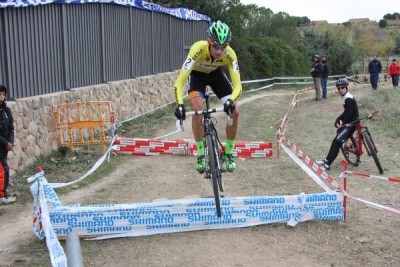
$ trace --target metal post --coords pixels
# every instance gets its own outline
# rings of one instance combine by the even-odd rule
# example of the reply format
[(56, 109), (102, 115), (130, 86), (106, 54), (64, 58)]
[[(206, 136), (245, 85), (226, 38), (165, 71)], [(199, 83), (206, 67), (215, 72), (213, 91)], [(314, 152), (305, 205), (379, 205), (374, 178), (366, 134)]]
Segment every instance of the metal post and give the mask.
[[(344, 176), (343, 175), (343, 180), (344, 198), (343, 202), (344, 212), (344, 222), (346, 222), (347, 212), (347, 195), (346, 197), (347, 189), (347, 174), (345, 173)], [(348, 165), (347, 161), (343, 159), (342, 162), (341, 162), (344, 169), (344, 173), (348, 170)]]
[(71, 267), (82, 267), (84, 266), (82, 258), (82, 254), (81, 249), (79, 236), (73, 231), (72, 231), (67, 235), (66, 242), (66, 246), (67, 254), (66, 252), (68, 266)]

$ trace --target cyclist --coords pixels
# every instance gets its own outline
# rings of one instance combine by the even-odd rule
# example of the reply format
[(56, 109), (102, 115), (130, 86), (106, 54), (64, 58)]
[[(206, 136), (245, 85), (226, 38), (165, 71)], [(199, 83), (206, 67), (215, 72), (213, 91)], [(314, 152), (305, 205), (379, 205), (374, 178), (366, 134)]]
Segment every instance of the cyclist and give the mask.
[(348, 90), (348, 81), (345, 79), (340, 79), (336, 82), (336, 86), (339, 94), (341, 95), (344, 102), (344, 112), (335, 120), (334, 125), (338, 129), (336, 137), (333, 140), (329, 151), (327, 157), (323, 160), (319, 160), (315, 162), (325, 170), (330, 170), (331, 165), (338, 155), (341, 146), (351, 135), (354, 131), (356, 126), (346, 126), (342, 127), (340, 126), (345, 125), (359, 118), (359, 113), (357, 104), (356, 100), (353, 95), (350, 94)]
[[(238, 62), (236, 54), (233, 49), (229, 46), (231, 39), (231, 32), (228, 26), (220, 21), (212, 23), (208, 30), (208, 40), (203, 40), (195, 42), (191, 47), (187, 57), (183, 64), (175, 83), (174, 87), (177, 106), (175, 110), (175, 116), (182, 121), (186, 118), (183, 97), (183, 87), (189, 77), (188, 99), (192, 110), (203, 110), (203, 102), (206, 86), (210, 86), (220, 100), (224, 107), (224, 111), (228, 114), (232, 114), (233, 118), (233, 125), (226, 125), (226, 142), (225, 161), (227, 171), (232, 172), (236, 167), (232, 154), (238, 126), (239, 110), (235, 103), (240, 96), (242, 91)], [(202, 124), (202, 116), (192, 116), (192, 128), (198, 153), (196, 169), (199, 173), (203, 173), (206, 168), (204, 145), (202, 140), (204, 132)], [(227, 65), (232, 83), (232, 85), (221, 68)]]

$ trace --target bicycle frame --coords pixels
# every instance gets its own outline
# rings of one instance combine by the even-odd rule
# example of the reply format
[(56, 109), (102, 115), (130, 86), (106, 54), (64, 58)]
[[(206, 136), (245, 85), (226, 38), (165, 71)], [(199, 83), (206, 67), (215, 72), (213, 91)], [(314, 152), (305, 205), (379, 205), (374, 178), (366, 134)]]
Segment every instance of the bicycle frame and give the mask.
[(371, 119), (378, 111), (373, 111), (368, 115), (344, 126), (356, 125), (355, 129), (351, 136), (341, 145), (341, 150), (348, 163), (354, 166), (358, 166), (360, 162), (360, 156), (364, 154), (363, 147), (364, 146), (367, 152), (368, 156), (372, 156), (377, 167), (380, 173), (382, 174), (383, 170), (377, 155), (378, 151), (370, 133), (368, 129), (362, 122), (367, 119)]
[(217, 112), (223, 112), (223, 108), (217, 108), (211, 109), (209, 105), (209, 99), (208, 99), (212, 92), (207, 92), (205, 95), (206, 109), (202, 110), (186, 112), (187, 116), (199, 115), (203, 116), (204, 135), (203, 138), (205, 153), (206, 165), (205, 178), (209, 178), (213, 187), (217, 216), (221, 218), (221, 204), (219, 191), (223, 192), (224, 190), (222, 178), (222, 174), (225, 170), (222, 168), (223, 164), (223, 158), (221, 155), (221, 148), (223, 154), (224, 152), (223, 147), (220, 141), (219, 141), (217, 132), (215, 128), (213, 118), (210, 114)]
[(217, 132), (214, 125), (213, 118), (210, 114), (215, 112), (222, 111), (224, 110), (222, 108), (213, 110), (214, 109), (210, 109), (209, 102), (208, 97), (209, 99), (209, 94), (206, 94), (205, 96), (206, 108), (207, 112), (203, 115), (204, 137), (203, 139), (205, 139), (206, 136), (210, 135), (214, 135), (215, 138), (217, 142), (216, 145), (221, 147), (222, 150), (223, 148), (223, 147), (219, 141), (218, 137)]
[(354, 131), (351, 137), (350, 137), (352, 142), (357, 145), (356, 146), (353, 152), (360, 156), (364, 154), (363, 148), (363, 144), (365, 147), (365, 144), (362, 135), (362, 131), (365, 126), (361, 123), (363, 122), (358, 122)]

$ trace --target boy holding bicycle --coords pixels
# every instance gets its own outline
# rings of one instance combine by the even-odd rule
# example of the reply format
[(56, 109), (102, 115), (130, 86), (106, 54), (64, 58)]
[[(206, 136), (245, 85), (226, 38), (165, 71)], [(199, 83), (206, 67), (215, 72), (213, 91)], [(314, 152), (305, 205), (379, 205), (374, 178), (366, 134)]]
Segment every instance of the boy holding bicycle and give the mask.
[[(193, 44), (175, 82), (174, 89), (177, 106), (175, 110), (175, 116), (180, 120), (186, 119), (185, 108), (183, 101), (183, 88), (190, 75), (189, 84), (188, 99), (192, 110), (202, 110), (205, 91), (207, 86), (211, 87), (213, 91), (221, 101), (224, 107), (224, 111), (233, 117), (233, 121), (232, 125), (227, 124), (226, 129), (226, 141), (225, 162), (227, 171), (232, 172), (236, 167), (232, 154), (234, 147), (234, 140), (236, 136), (238, 125), (239, 112), (235, 102), (240, 96), (242, 90), (238, 62), (236, 54), (233, 49), (229, 46), (231, 39), (231, 32), (228, 26), (224, 23), (219, 21), (212, 23), (208, 30), (208, 40), (200, 41)], [(203, 140), (204, 129), (202, 123), (202, 116), (197, 115), (192, 117), (192, 128), (198, 153), (196, 169), (199, 173), (204, 173), (206, 166), (205, 154)], [(232, 85), (221, 68), (227, 65), (232, 83)]]
[(336, 82), (336, 86), (339, 94), (341, 95), (344, 102), (344, 111), (335, 121), (334, 125), (337, 129), (337, 134), (333, 140), (329, 151), (327, 157), (323, 160), (319, 160), (315, 162), (325, 170), (330, 170), (331, 165), (339, 154), (340, 148), (345, 141), (349, 138), (354, 131), (356, 126), (355, 125), (347, 126), (347, 124), (358, 119), (359, 115), (358, 106), (356, 100), (353, 95), (350, 94), (348, 90), (348, 81), (345, 79), (340, 79)]

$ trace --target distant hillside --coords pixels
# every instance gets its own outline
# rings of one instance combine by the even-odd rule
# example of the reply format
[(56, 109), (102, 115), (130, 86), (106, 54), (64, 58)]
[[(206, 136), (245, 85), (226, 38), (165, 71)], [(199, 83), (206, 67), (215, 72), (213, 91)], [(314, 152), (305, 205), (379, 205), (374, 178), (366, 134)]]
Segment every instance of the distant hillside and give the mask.
[(306, 26), (297, 27), (302, 32), (309, 30), (320, 32), (330, 32), (335, 36), (344, 40), (352, 46), (356, 48), (358, 52), (363, 51), (360, 53), (366, 55), (378, 54), (388, 56), (389, 50), (393, 50), (396, 36), (400, 36), (400, 20), (390, 22), (385, 28), (381, 28), (377, 22), (371, 21), (367, 18), (361, 18), (357, 19), (352, 19), (344, 23), (329, 23), (326, 21), (312, 21)]
[(391, 33), (395, 31), (395, 30), (399, 31), (400, 30), (400, 26), (388, 26), (384, 28), (379, 27), (379, 25), (378, 24), (374, 22), (375, 23), (370, 23), (361, 27), (367, 32), (373, 32), (376, 37), (378, 42), (384, 42), (387, 40)]

